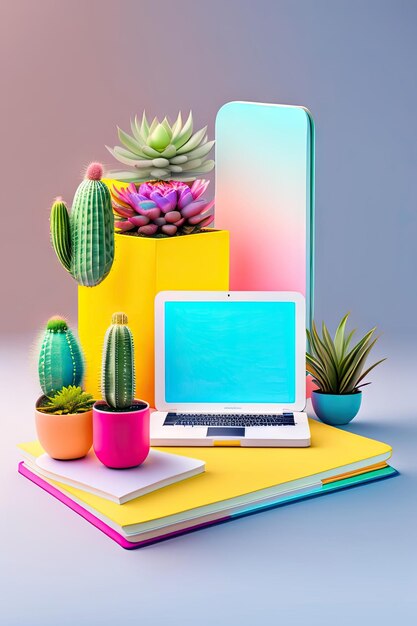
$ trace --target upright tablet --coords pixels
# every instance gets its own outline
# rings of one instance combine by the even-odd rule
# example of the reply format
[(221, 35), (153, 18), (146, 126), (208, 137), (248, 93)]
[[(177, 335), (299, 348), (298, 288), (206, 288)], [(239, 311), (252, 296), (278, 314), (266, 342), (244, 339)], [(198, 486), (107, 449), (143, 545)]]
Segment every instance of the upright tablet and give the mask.
[(304, 107), (244, 102), (230, 102), (219, 110), (216, 121), (216, 228), (230, 230), (231, 290), (276, 290), (301, 292), (307, 298), (306, 323), (310, 325), (313, 311), (314, 161), (314, 125), (309, 113)]

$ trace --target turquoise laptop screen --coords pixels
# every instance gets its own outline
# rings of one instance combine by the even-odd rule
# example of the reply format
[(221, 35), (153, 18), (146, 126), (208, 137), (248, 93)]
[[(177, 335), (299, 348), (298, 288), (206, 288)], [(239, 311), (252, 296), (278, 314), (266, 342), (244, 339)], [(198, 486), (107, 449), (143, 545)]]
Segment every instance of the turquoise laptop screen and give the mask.
[(165, 302), (165, 401), (171, 403), (293, 403), (295, 399), (295, 356), (296, 308), (293, 302), (183, 302)]

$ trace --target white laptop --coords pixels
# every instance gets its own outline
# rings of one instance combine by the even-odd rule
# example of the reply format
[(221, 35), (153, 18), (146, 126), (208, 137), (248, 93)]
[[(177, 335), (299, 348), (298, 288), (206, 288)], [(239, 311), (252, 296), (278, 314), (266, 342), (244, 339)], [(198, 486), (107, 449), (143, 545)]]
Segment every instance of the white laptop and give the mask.
[(155, 300), (155, 402), (157, 411), (151, 415), (151, 446), (202, 446), (303, 447), (310, 445), (310, 432), (305, 407), (306, 400), (305, 393), (305, 300), (301, 294), (293, 292), (263, 292), (165, 291), (158, 294)]

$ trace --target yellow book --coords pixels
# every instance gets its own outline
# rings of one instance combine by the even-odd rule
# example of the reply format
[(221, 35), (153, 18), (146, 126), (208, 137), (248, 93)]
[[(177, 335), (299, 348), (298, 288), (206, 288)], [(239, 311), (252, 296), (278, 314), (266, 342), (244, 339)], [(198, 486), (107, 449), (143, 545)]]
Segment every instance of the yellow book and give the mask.
[[(354, 474), (366, 468), (386, 463), (393, 451), (389, 445), (310, 420), (312, 444), (309, 448), (213, 448), (176, 448), (175, 453), (191, 457), (197, 456), (206, 463), (206, 473), (177, 484), (169, 486), (121, 505), (72, 487), (49, 480), (47, 481), (94, 515), (125, 536), (130, 536), (152, 531), (206, 516), (217, 515), (222, 511), (229, 511), (235, 507), (244, 507), (275, 498), (281, 494), (290, 494), (322, 484), (327, 480), (343, 474)], [(19, 445), (33, 472), (34, 465), (31, 461), (44, 452), (37, 441)], [(172, 448), (156, 448), (165, 452), (172, 452)]]

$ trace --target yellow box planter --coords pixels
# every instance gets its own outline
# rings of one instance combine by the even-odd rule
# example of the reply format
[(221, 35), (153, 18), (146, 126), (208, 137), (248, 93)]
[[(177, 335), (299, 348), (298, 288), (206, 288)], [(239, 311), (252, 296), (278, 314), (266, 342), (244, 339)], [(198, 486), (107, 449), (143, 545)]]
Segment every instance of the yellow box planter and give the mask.
[(136, 376), (137, 386), (136, 396), (146, 400), (154, 407), (154, 297), (161, 290), (229, 290), (229, 232), (212, 230), (195, 234), (163, 238), (148, 238), (115, 234), (115, 259), (109, 275), (104, 281), (95, 287), (78, 287), (79, 336), (86, 359), (85, 389), (99, 399), (102, 349), (105, 332), (111, 321), (112, 313), (123, 310), (128, 316), (129, 322), (135, 341)]

